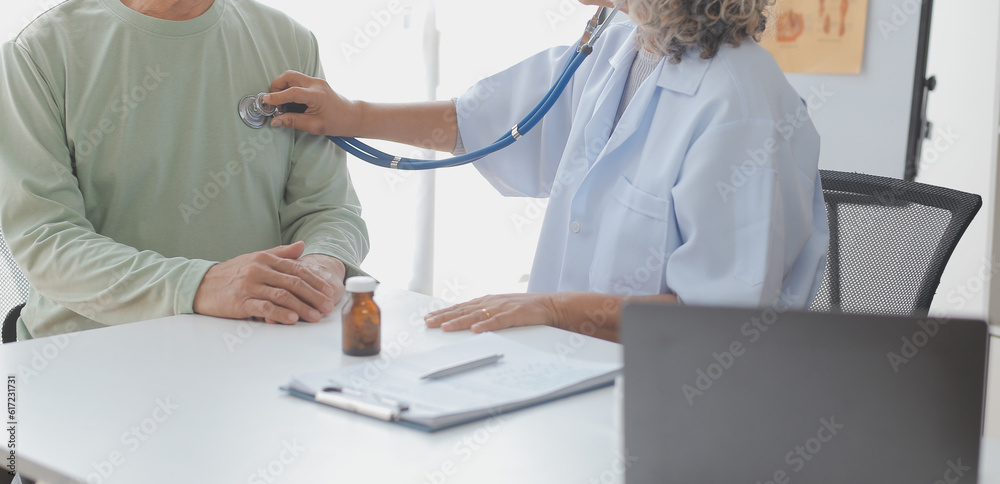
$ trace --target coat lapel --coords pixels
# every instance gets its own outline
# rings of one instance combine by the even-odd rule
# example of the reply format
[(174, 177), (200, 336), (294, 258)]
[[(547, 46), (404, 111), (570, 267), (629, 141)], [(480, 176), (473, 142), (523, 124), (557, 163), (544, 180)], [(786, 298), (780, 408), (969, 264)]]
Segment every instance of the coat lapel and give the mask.
[[(678, 65), (663, 59), (660, 64), (634, 95), (610, 137), (597, 162), (607, 158), (633, 136), (640, 127), (649, 125), (643, 121), (650, 110), (655, 109), (660, 96), (660, 90), (664, 89), (688, 96), (692, 96), (696, 94), (712, 60), (703, 59), (690, 51)], [(625, 83), (634, 57), (635, 45), (633, 40), (631, 51), (634, 55), (628, 56), (628, 64), (616, 66), (615, 70), (625, 71)], [(618, 103), (614, 103), (614, 109), (602, 123), (610, 125), (614, 120), (614, 116), (617, 115)], [(624, 84), (618, 87), (618, 95), (616, 99), (620, 102)]]
[(613, 123), (636, 51), (635, 41), (631, 39), (624, 43), (615, 55), (608, 60), (612, 67), (605, 75), (605, 78), (591, 85), (604, 86), (598, 97), (593, 112), (584, 129), (587, 156), (589, 165), (593, 165), (606, 151), (606, 147), (612, 134)]

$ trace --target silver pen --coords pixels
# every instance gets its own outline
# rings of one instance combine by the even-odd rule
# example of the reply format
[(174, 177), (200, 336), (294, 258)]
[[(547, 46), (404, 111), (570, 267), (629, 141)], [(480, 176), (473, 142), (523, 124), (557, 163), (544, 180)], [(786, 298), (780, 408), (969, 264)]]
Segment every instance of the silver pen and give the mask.
[(455, 364), (429, 372), (421, 376), (420, 379), (437, 379), (498, 362), (505, 355), (501, 354), (495, 354), (477, 358)]

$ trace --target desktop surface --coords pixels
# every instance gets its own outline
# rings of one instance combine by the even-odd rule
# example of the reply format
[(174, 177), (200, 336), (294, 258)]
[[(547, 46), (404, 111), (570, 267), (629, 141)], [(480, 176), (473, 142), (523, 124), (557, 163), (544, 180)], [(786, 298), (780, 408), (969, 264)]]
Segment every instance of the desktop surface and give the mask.
[[(0, 367), (16, 377), (18, 466), (23, 473), (49, 482), (130, 483), (224, 482), (275, 483), (314, 482), (473, 483), (590, 481), (613, 472), (616, 454), (610, 432), (613, 423), (610, 387), (433, 433), (381, 421), (299, 399), (279, 390), (295, 373), (324, 370), (369, 361), (373, 373), (399, 355), (435, 349), (474, 336), (469, 332), (446, 333), (424, 327), (421, 316), (436, 306), (430, 297), (405, 292), (380, 289), (376, 296), (383, 313), (382, 353), (379, 357), (355, 358), (341, 353), (339, 316), (333, 315), (316, 324), (281, 326), (194, 316), (168, 318), (13, 344), (0, 347)], [(504, 336), (543, 350), (599, 361), (620, 361), (620, 346), (542, 326), (502, 332)]]
[[(320, 323), (278, 326), (194, 316), (176, 317), (0, 346), (0, 369), (16, 377), (18, 469), (49, 484), (75, 482), (108, 483), (245, 482), (249, 483), (382, 482), (423, 484), (500, 483), (621, 483), (623, 472), (634, 463), (634, 453), (621, 450), (621, 405), (614, 397), (618, 389), (605, 388), (431, 434), (353, 414), (292, 397), (279, 390), (293, 374), (368, 361), (377, 372), (381, 357), (362, 359), (341, 355), (339, 316), (332, 315)], [(442, 347), (472, 337), (470, 332), (444, 333), (423, 328), (422, 315), (443, 305), (423, 295), (383, 288), (375, 295), (383, 311), (383, 356), (389, 358)], [(540, 349), (592, 361), (622, 361), (621, 346), (543, 326), (501, 331), (504, 336)], [(1000, 434), (984, 441), (980, 483), (1000, 483)]]

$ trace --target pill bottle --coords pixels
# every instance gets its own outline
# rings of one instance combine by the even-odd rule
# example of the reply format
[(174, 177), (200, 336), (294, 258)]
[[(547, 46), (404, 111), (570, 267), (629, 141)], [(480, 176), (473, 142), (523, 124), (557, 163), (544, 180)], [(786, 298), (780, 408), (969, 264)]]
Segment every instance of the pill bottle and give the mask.
[(342, 311), (342, 341), (343, 353), (352, 356), (366, 356), (377, 355), (380, 351), (381, 329), (381, 319), (380, 310), (373, 298), (375, 290), (378, 284), (374, 278), (363, 276), (356, 276), (348, 279), (346, 283), (346, 290), (349, 294), (349, 298)]

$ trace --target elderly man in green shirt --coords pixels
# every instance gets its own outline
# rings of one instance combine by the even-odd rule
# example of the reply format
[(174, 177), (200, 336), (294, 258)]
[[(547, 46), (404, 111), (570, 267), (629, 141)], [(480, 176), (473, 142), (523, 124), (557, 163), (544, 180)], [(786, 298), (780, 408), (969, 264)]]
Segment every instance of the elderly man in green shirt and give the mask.
[(288, 129), (251, 129), (237, 116), (236, 107), (241, 96), (266, 90), (273, 78), (289, 69), (322, 76), (316, 40), (310, 32), (281, 13), (250, 0), (68, 0), (39, 17), (1, 50), (0, 103), (8, 111), (0, 120), (0, 225), (13, 255), (33, 286), (17, 327), (19, 340), (186, 313), (235, 318), (257, 318), (276, 323), (319, 320), (342, 297), (344, 277), (357, 273), (368, 248), (368, 235), (342, 153), (324, 139)]

